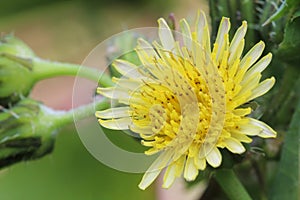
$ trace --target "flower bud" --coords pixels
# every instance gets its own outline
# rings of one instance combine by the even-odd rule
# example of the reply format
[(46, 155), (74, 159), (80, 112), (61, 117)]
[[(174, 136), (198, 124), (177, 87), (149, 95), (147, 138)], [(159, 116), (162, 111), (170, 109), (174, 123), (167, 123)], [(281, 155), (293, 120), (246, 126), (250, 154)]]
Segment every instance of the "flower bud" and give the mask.
[(31, 49), (20, 40), (17, 39), (10, 35), (0, 38), (0, 105), (6, 108), (9, 104), (13, 104), (20, 100), (21, 97), (28, 95), (34, 83), (33, 75), (31, 72), (32, 68), (30, 60), (34, 55)]
[(23, 99), (10, 109), (4, 109), (0, 114), (0, 168), (13, 164), (20, 161), (35, 159), (43, 156), (53, 150), (55, 131), (58, 127), (55, 119), (56, 113), (49, 108), (31, 99)]
[(34, 83), (34, 79), (33, 79), (31, 71), (21, 63), (11, 60), (7, 58), (0, 57), (0, 105), (6, 107), (10, 104), (13, 104), (20, 100), (21, 96), (27, 96), (29, 93)]

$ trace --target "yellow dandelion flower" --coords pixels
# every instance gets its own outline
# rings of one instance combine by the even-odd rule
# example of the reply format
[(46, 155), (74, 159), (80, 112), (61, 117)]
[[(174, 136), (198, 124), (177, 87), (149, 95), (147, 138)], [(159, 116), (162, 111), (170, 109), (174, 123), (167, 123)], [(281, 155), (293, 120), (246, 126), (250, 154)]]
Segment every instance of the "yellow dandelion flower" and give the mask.
[(216, 40), (211, 52), (209, 28), (204, 12), (199, 12), (195, 25), (192, 29), (185, 19), (180, 20), (181, 38), (177, 35), (176, 39), (164, 19), (157, 20), (159, 25), (158, 32), (160, 42), (149, 43), (143, 39), (139, 39), (136, 51), (143, 66), (138, 66), (123, 60), (117, 60), (113, 63), (116, 68), (124, 77), (112, 79), (117, 83), (113, 88), (98, 88), (98, 93), (110, 98), (118, 100), (123, 106), (95, 112), (101, 125), (109, 129), (124, 130), (128, 129), (140, 135), (143, 145), (150, 148), (144, 153), (148, 155), (160, 153), (158, 157), (145, 173), (139, 187), (145, 190), (157, 177), (163, 168), (166, 168), (163, 187), (169, 188), (176, 178), (182, 175), (188, 181), (192, 181), (197, 177), (199, 170), (204, 170), (207, 163), (215, 168), (220, 166), (222, 158), (219, 148), (226, 148), (233, 153), (240, 154), (246, 151), (242, 143), (249, 143), (253, 140), (248, 136), (258, 136), (264, 138), (276, 137), (276, 132), (266, 124), (249, 116), (251, 108), (242, 105), (264, 94), (270, 90), (276, 81), (273, 77), (260, 82), (262, 72), (271, 61), (271, 53), (258, 60), (262, 53), (265, 45), (262, 41), (258, 43), (243, 57), (242, 54), (247, 25), (245, 20), (229, 43), (229, 36), (230, 22), (228, 18), (223, 18), (220, 24)]

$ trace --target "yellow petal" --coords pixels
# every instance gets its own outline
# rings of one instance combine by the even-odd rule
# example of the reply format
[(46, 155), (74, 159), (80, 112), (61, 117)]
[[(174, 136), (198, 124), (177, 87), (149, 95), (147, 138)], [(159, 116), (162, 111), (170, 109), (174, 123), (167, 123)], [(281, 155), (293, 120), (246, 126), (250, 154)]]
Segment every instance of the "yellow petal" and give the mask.
[(247, 82), (241, 83), (241, 87), (242, 87), (240, 91), (234, 98), (238, 99), (239, 98), (242, 96), (243, 96), (250, 91), (251, 91), (256, 87), (258, 86), (260, 78), (261, 78), (261, 74), (259, 73), (257, 73), (255, 74), (248, 79)]
[(129, 118), (124, 118), (108, 120), (104, 120), (100, 119), (98, 120), (101, 125), (106, 128), (114, 130), (128, 130), (129, 128), (129, 126), (132, 122), (131, 118), (127, 117)]
[(124, 88), (124, 89), (133, 91), (138, 89), (143, 82), (141, 80), (133, 79), (129, 79), (119, 78), (113, 77), (112, 80), (115, 84), (116, 82), (116, 86), (120, 88)]
[(229, 18), (223, 17), (220, 23), (216, 40), (215, 44), (218, 44), (214, 46), (213, 52), (217, 53), (216, 54), (216, 60), (218, 63), (221, 59), (223, 54), (224, 49), (225, 50), (224, 46), (226, 46), (226, 34), (228, 37), (228, 33), (230, 28), (230, 23)]
[[(210, 55), (211, 54), (210, 37), (209, 28), (207, 22), (205, 13), (203, 11), (199, 11), (197, 16), (196, 25), (196, 34), (197, 40), (201, 47), (202, 48), (203, 48), (206, 53), (206, 55)], [(194, 57), (196, 56), (198, 55), (194, 55)]]
[(248, 124), (243, 124), (239, 126), (240, 129), (239, 130), (235, 130), (236, 132), (247, 135), (252, 136), (256, 136), (263, 130), (259, 127), (255, 126), (250, 123), (246, 123)]
[(233, 110), (233, 112), (234, 114), (239, 116), (243, 116), (247, 115), (251, 113), (251, 108), (249, 107), (247, 108), (240, 108)]
[(244, 78), (240, 84), (243, 88), (243, 90), (250, 90), (254, 88), (254, 87), (258, 85), (261, 78), (261, 73), (257, 72), (255, 73), (247, 79)]
[[(243, 58), (241, 61), (240, 66), (241, 70), (242, 69), (246, 68), (247, 69), (256, 62), (261, 55), (264, 49), (265, 45), (263, 41), (261, 41), (258, 43), (253, 47), (250, 50)], [(250, 60), (250, 62), (247, 61), (248, 57)]]
[(209, 164), (213, 167), (215, 167), (215, 168), (220, 166), (222, 159), (221, 153), (220, 152), (217, 147), (214, 147), (208, 154), (206, 157), (206, 159), (208, 163)]
[(252, 92), (251, 96), (247, 98), (247, 101), (250, 101), (256, 98), (265, 94), (266, 93), (272, 88), (275, 83), (275, 79), (276, 78), (272, 77), (268, 79), (267, 79), (260, 83), (257, 87), (252, 90)]
[(128, 91), (125, 90), (117, 87), (113, 87), (105, 88), (98, 87), (97, 89), (97, 93), (109, 98), (114, 99), (118, 99), (119, 101), (126, 102), (128, 103), (131, 97), (130, 96), (128, 92)]
[(198, 169), (200, 170), (204, 170), (206, 167), (206, 159), (204, 158), (195, 157), (195, 163)]
[(235, 60), (240, 58), (243, 48), (241, 48), (241, 44), (244, 43), (244, 39), (247, 29), (247, 22), (245, 21), (243, 21), (242, 24), (236, 32), (231, 42), (229, 51), (230, 55), (228, 61), (229, 65), (231, 65), (234, 61)]
[(272, 138), (276, 137), (276, 133), (273, 129), (263, 122), (252, 118), (249, 118), (250, 122), (249, 123), (260, 128), (261, 128), (261, 130), (258, 135), (259, 137), (266, 138)]
[(194, 178), (196, 178), (198, 174), (198, 170), (197, 167), (196, 167), (194, 162), (194, 158), (190, 157), (188, 157), (185, 165), (184, 174), (184, 178), (188, 181), (192, 181), (196, 179)]
[(184, 43), (187, 48), (187, 49), (191, 50), (192, 46), (192, 36), (191, 31), (189, 25), (185, 19), (181, 19), (183, 20), (180, 20), (180, 27), (183, 35), (183, 39)]
[(175, 41), (172, 32), (166, 22), (163, 18), (161, 18), (158, 20), (159, 28), (159, 37), (162, 45), (165, 50), (173, 51), (175, 46)]
[(97, 118), (105, 119), (120, 118), (129, 117), (130, 115), (130, 108), (128, 107), (115, 107), (117, 108), (112, 108), (101, 111), (97, 111), (95, 115), (96, 115)]
[(175, 175), (176, 173), (176, 165), (174, 164), (170, 164), (172, 165), (168, 166), (166, 171), (164, 175), (163, 182), (163, 183), (162, 187), (165, 188), (169, 188), (173, 183), (176, 177)]
[(157, 53), (156, 52), (153, 48), (151, 44), (150, 44), (145, 40), (143, 38), (139, 38), (138, 41), (138, 48), (137, 46), (138, 51), (141, 50), (145, 51), (147, 53), (148, 57), (158, 57)]
[(261, 73), (270, 63), (272, 59), (272, 55), (273, 54), (269, 53), (261, 59), (252, 67), (247, 71), (244, 77), (244, 79), (247, 79), (254, 74), (258, 72)]
[(232, 138), (234, 138), (238, 140), (239, 141), (246, 143), (251, 143), (252, 141), (253, 140), (244, 134), (236, 131), (231, 131), (230, 133)]
[(116, 70), (119, 72), (124, 76), (129, 78), (136, 79), (141, 78), (145, 78), (144, 74), (142, 74), (138, 67), (135, 65), (127, 61), (118, 59), (117, 60), (116, 59), (112, 65), (116, 68)]
[(181, 156), (178, 160), (175, 161), (176, 165), (176, 177), (180, 177), (183, 171), (185, 162), (186, 160), (186, 156), (185, 155)]
[(149, 168), (145, 173), (139, 185), (139, 188), (143, 190), (145, 190), (157, 177), (160, 173), (163, 168), (166, 167), (171, 158), (172, 152), (171, 150), (167, 150), (167, 151), (161, 153), (161, 155), (153, 162)]
[(152, 128), (151, 126), (139, 127), (134, 124), (130, 125), (130, 130), (136, 133), (138, 133), (144, 136), (142, 137), (145, 139), (146, 139), (145, 136), (150, 136), (154, 134), (153, 130), (152, 132)]
[(224, 140), (224, 141), (226, 148), (230, 151), (234, 153), (240, 154), (244, 152), (245, 152), (246, 149), (244, 147), (239, 141), (233, 138), (227, 138), (225, 139)]

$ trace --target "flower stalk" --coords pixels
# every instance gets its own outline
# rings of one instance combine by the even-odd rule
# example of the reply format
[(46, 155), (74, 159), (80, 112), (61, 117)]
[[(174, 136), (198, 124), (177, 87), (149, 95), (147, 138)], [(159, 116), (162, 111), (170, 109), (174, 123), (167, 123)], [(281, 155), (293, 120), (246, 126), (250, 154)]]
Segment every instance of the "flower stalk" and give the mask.
[(56, 62), (45, 60), (38, 58), (34, 58), (32, 61), (33, 65), (34, 77), (36, 81), (38, 81), (49, 78), (59, 76), (67, 75), (74, 76), (78, 75), (77, 76), (91, 80), (97, 82), (104, 87), (108, 87), (113, 85), (113, 82), (112, 82), (110, 77), (104, 73), (96, 69), (75, 64)]
[(250, 200), (252, 199), (247, 192), (241, 183), (232, 169), (219, 169), (214, 173), (214, 177), (215, 179), (221, 187), (226, 194), (230, 200)]
[(57, 127), (61, 127), (63, 126), (71, 123), (75, 121), (73, 120), (81, 120), (94, 115), (95, 111), (96, 110), (100, 109), (100, 110), (109, 108), (111, 106), (106, 98), (104, 99), (96, 102), (81, 106), (77, 108), (73, 109), (69, 111), (57, 111), (57, 112), (53, 118)]

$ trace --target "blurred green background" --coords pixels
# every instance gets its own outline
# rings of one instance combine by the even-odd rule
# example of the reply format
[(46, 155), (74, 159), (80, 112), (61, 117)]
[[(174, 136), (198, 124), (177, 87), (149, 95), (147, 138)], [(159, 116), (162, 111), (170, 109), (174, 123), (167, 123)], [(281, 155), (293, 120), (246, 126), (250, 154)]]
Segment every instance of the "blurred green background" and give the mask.
[[(206, 1), (180, 0), (167, 0), (163, 1), (157, 0), (148, 1), (144, 0), (129, 0), (125, 1), (115, 0), (86, 1), (82, 0), (69, 1), (55, 0), (2, 0), (0, 8), (0, 28), (1, 34), (13, 33), (24, 41), (35, 51), (38, 56), (52, 60), (80, 63), (97, 44), (112, 35), (127, 29), (142, 27), (156, 26), (156, 20), (160, 17), (167, 17), (170, 12), (175, 12), (177, 19), (184, 17), (193, 18), (198, 9), (207, 10)], [(103, 199), (107, 200), (114, 199), (146, 199), (168, 198), (158, 193), (153, 186), (144, 192), (137, 187), (142, 175), (130, 174), (119, 172), (101, 164), (90, 155), (82, 144), (73, 126), (69, 126), (63, 129), (58, 135), (55, 148), (53, 153), (39, 160), (24, 163), (20, 163), (0, 171), (0, 200), (39, 199)], [(61, 77), (43, 81), (34, 88), (32, 97), (43, 102), (48, 106), (58, 109), (69, 109), (71, 106), (74, 77)], [(112, 134), (112, 138), (116, 143), (120, 142), (124, 144), (133, 145), (138, 144), (126, 135)]]

